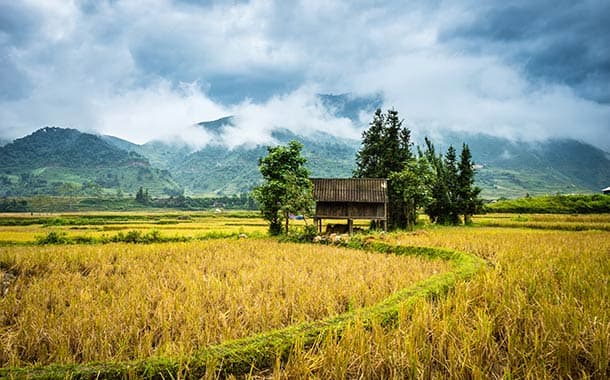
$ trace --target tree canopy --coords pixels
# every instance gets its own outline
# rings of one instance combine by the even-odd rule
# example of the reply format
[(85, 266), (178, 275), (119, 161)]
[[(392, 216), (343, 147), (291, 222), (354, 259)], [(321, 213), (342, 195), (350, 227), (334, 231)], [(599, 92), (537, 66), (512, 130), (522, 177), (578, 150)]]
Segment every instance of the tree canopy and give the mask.
[(388, 216), (388, 224), (390, 228), (405, 228), (412, 229), (417, 220), (417, 210), (423, 208), (429, 216), (431, 221), (441, 224), (458, 224), (462, 215), (466, 223), (470, 223), (470, 218), (481, 204), (478, 198), (481, 189), (474, 186), (474, 166), (468, 145), (463, 144), (459, 164), (456, 151), (453, 146), (449, 146), (444, 156), (436, 153), (434, 146), (429, 139), (425, 137), (425, 149), (423, 153), (418, 147), (418, 156), (413, 155), (410, 129), (402, 126), (403, 122), (398, 116), (398, 111), (391, 109), (384, 114), (381, 109), (377, 109), (368, 129), (363, 132), (361, 149), (357, 152), (354, 176), (360, 178), (387, 178), (389, 199)]
[(385, 114), (378, 108), (368, 129), (363, 132), (361, 149), (357, 152), (354, 176), (358, 178), (388, 178), (389, 205), (388, 212), (388, 227), (393, 228), (405, 228), (408, 224), (406, 206), (404, 198), (404, 193), (399, 184), (403, 181), (397, 177), (397, 173), (403, 172), (413, 158), (413, 154), (411, 151), (410, 130), (402, 126), (402, 121), (398, 116), (398, 111), (391, 109)]
[(259, 205), (263, 218), (270, 223), (269, 230), (271, 234), (276, 235), (282, 233), (282, 222), (285, 222), (285, 231), (288, 232), (290, 214), (301, 214), (306, 215), (311, 213), (313, 202), (313, 187), (309, 177), (309, 172), (305, 167), (306, 160), (301, 154), (302, 144), (294, 140), (289, 142), (287, 146), (267, 147), (268, 155), (259, 160), (259, 169), (265, 182), (254, 189), (253, 195)]

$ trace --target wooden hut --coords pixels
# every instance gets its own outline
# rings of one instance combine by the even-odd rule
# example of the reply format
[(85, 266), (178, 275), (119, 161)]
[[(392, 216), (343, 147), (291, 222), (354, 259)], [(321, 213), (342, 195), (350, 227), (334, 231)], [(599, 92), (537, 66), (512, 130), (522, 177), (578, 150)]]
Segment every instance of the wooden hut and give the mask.
[(353, 220), (358, 219), (374, 220), (382, 223), (384, 230), (387, 230), (387, 206), (388, 202), (387, 189), (387, 179), (381, 179), (361, 178), (339, 179), (316, 178), (312, 179), (314, 189), (313, 193), (316, 204), (314, 221), (320, 233), (322, 232), (322, 219), (347, 219), (349, 233), (353, 233)]

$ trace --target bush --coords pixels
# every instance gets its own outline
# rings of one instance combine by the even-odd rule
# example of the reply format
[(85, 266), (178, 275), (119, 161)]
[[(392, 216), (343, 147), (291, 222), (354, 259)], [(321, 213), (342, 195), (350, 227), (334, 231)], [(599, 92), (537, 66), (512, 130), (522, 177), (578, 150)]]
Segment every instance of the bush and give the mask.
[(37, 244), (41, 245), (52, 244), (66, 244), (70, 242), (69, 238), (67, 237), (65, 233), (59, 233), (55, 231), (51, 231), (44, 237), (37, 237), (36, 240)]
[(313, 238), (317, 235), (317, 230), (315, 225), (308, 225), (301, 228), (295, 229), (291, 229), (286, 236), (280, 239), (284, 241), (297, 242), (312, 242)]

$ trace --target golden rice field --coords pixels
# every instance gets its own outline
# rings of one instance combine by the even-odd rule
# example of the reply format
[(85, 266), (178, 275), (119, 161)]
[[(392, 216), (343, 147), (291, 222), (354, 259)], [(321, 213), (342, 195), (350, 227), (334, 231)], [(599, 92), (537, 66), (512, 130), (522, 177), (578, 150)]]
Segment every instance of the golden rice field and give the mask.
[[(185, 220), (174, 215), (153, 215), (153, 220), (114, 220), (97, 224), (0, 226), (0, 269), (15, 276), (5, 295), (0, 297), (0, 368), (0, 373), (17, 379), (28, 373), (9, 370), (23, 366), (98, 361), (120, 365), (129, 359), (189, 357), (205, 347), (276, 330), (279, 336), (285, 327), (319, 320), (380, 302), (399, 290), (416, 286), (427, 278), (456, 270), (452, 262), (407, 256), (388, 255), (338, 247), (278, 242), (269, 238), (229, 239), (151, 244), (35, 245), (36, 237), (55, 230), (77, 235), (110, 233), (123, 230), (159, 231), (164, 236), (202, 236), (206, 231), (263, 235), (266, 227), (260, 219), (200, 216)], [(354, 319), (339, 330), (327, 329), (310, 344), (300, 339), (291, 340), (289, 354), (280, 356), (267, 367), (247, 369), (236, 377), (285, 379), (302, 378), (352, 378), (377, 379), (434, 378), (492, 379), (526, 378), (541, 379), (573, 378), (610, 379), (610, 231), (610, 215), (535, 215), (493, 214), (474, 217), (474, 227), (428, 227), (409, 233), (374, 234), (361, 240), (383, 242), (390, 245), (445, 248), (470, 253), (485, 260), (486, 266), (467, 280), (458, 280), (444, 296), (402, 304), (395, 322)], [(196, 377), (234, 376), (223, 371), (223, 363), (211, 362)], [(43, 369), (39, 376), (65, 378), (70, 373)], [(165, 377), (191, 377), (188, 364)], [(128, 371), (118, 378), (137, 378), (141, 375)]]
[(467, 282), (460, 282), (447, 297), (435, 302), (420, 301), (417, 305), (404, 309), (395, 328), (385, 329), (378, 325), (366, 328), (356, 323), (339, 337), (328, 336), (312, 349), (296, 348), (286, 366), (277, 366), (269, 374), (274, 378), (366, 378), (389, 379), (418, 378), (455, 378), (472, 379), (526, 378), (539, 379), (577, 378), (610, 379), (610, 233), (598, 231), (548, 231), (517, 229), (453, 227), (390, 235), (388, 239), (397, 244), (447, 247), (475, 253), (489, 261), (490, 267)]
[[(23, 223), (12, 223), (15, 225), (0, 225), (0, 244), (22, 244), (32, 243), (52, 232), (63, 234), (68, 238), (75, 238), (79, 237), (96, 239), (109, 238), (121, 232), (136, 231), (144, 233), (152, 231), (159, 231), (163, 237), (169, 238), (184, 237), (190, 239), (205, 239), (211, 236), (234, 235), (242, 233), (248, 235), (265, 235), (268, 229), (268, 225), (257, 213), (233, 211), (228, 213), (194, 212), (153, 213), (149, 212), (106, 212), (99, 214), (90, 212), (51, 214), (36, 214), (0, 213), (0, 223), (4, 220), (15, 220)], [(300, 220), (291, 221), (291, 225), (298, 228), (305, 225), (304, 221)], [(357, 221), (356, 227), (367, 227), (367, 221)]]
[(572, 214), (559, 215), (555, 214), (487, 214), (485, 215), (478, 215), (473, 218), (473, 222), (478, 226), (499, 227), (509, 227), (539, 229), (549, 229), (575, 231), (586, 230), (593, 230), (610, 231), (610, 214), (588, 214), (584, 215)]
[(73, 363), (93, 361), (115, 361), (145, 358), (152, 355), (169, 356), (187, 353), (197, 348), (301, 322), (319, 319), (378, 302), (394, 292), (436, 273), (448, 270), (446, 262), (373, 254), (327, 246), (281, 243), (267, 239), (249, 239), (144, 245), (116, 244), (86, 246), (0, 247), (0, 267), (5, 268), (18, 278), (0, 304), (0, 366), (22, 366), (28, 364)]
[[(30, 220), (32, 224), (26, 223), (22, 225), (6, 225), (0, 227), (0, 244), (19, 243), (30, 243), (52, 231), (64, 234), (68, 237), (90, 237), (94, 238), (111, 237), (119, 232), (132, 231), (147, 232), (153, 230), (159, 231), (166, 237), (184, 237), (196, 239), (211, 233), (218, 234), (242, 233), (249, 234), (265, 234), (267, 226), (263, 219), (247, 213), (234, 212), (230, 214), (217, 214), (209, 212), (144, 213), (106, 212), (102, 214), (87, 212), (81, 213), (46, 214), (0, 214), (0, 220), (16, 219), (18, 221), (26, 221)], [(295, 225), (302, 225), (303, 221), (294, 221)]]

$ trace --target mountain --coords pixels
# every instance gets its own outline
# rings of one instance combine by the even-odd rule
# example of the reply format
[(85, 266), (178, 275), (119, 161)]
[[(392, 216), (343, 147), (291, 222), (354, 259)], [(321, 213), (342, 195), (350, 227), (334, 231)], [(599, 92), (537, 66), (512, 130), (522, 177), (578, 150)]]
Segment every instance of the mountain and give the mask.
[[(437, 150), (444, 152), (450, 144), (457, 148), (459, 154), (463, 142), (469, 144), (477, 169), (477, 185), (482, 188), (482, 197), (489, 199), (503, 197), (510, 198), (543, 194), (596, 192), (610, 184), (610, 162), (608, 154), (590, 145), (573, 140), (550, 140), (542, 142), (523, 142), (488, 135), (444, 131), (435, 134)], [(160, 165), (171, 172), (175, 179), (184, 186), (187, 194), (206, 195), (221, 195), (234, 194), (248, 191), (261, 181), (257, 166), (258, 159), (266, 154), (266, 148), (262, 146), (251, 147), (241, 146), (231, 149), (213, 143), (191, 154), (184, 146), (154, 142), (155, 148), (147, 151), (140, 148), (139, 152), (155, 163), (160, 155), (167, 158)], [(313, 177), (350, 177), (354, 168), (356, 153), (360, 147), (360, 141), (340, 138), (319, 131), (308, 135), (298, 135), (286, 129), (276, 129), (271, 135), (279, 145), (295, 139), (303, 143), (303, 154)], [(230, 116), (221, 119), (198, 123), (210, 134), (222, 135), (224, 128), (232, 125), (233, 120)], [(322, 98), (329, 102), (334, 102), (332, 107), (338, 113), (356, 109), (341, 96)]]
[(459, 152), (464, 141), (468, 144), (473, 155), (473, 159), (477, 165), (477, 185), (483, 189), (482, 195), (487, 198), (505, 197), (511, 198), (529, 195), (539, 195), (559, 193), (571, 193), (598, 192), (610, 183), (610, 156), (605, 152), (591, 145), (571, 139), (555, 139), (533, 142), (518, 141), (482, 134), (444, 132), (439, 146), (444, 151), (449, 144), (453, 145)]
[(382, 107), (383, 103), (383, 97), (379, 94), (368, 96), (354, 96), (350, 94), (319, 94), (318, 98), (321, 102), (334, 116), (347, 118), (353, 121), (356, 125), (360, 124), (360, 114), (363, 113), (372, 114), (378, 108)]
[(118, 139), (113, 139), (113, 143), (108, 142), (109, 139), (71, 129), (48, 127), (39, 130), (30, 135), (12, 142), (0, 148), (0, 196), (45, 194), (62, 195), (115, 193), (120, 190), (124, 192), (135, 193), (140, 186), (148, 188), (151, 194), (176, 193), (180, 192), (180, 188), (168, 172), (152, 167), (147, 158), (133, 151), (117, 148)]
[[(216, 139), (201, 149), (194, 151), (185, 144), (154, 141), (140, 145), (111, 136), (98, 136), (71, 129), (44, 128), (32, 134), (0, 148), (0, 196), (46, 194), (116, 194), (119, 190), (133, 194), (141, 185), (155, 196), (183, 194), (192, 195), (229, 195), (248, 192), (261, 181), (257, 161), (268, 153), (266, 147), (242, 145), (230, 149), (220, 144), (221, 138)], [(539, 142), (516, 141), (488, 135), (437, 131), (434, 142), (439, 152), (444, 152), (451, 143), (460, 153), (462, 142), (468, 143), (477, 167), (477, 185), (483, 189), (482, 196), (488, 199), (503, 197), (510, 198), (541, 194), (598, 192), (610, 184), (610, 154), (587, 144), (573, 140), (551, 140)], [(286, 129), (273, 130), (272, 137), (279, 145), (295, 139), (304, 144), (303, 154), (313, 177), (350, 177), (354, 168), (356, 153), (360, 147), (360, 141), (336, 137), (321, 131), (301, 136)], [(232, 126), (234, 119), (228, 117), (197, 124), (209, 134), (221, 137), (225, 128)], [(336, 112), (351, 112), (358, 108), (340, 99), (329, 98)]]
[[(204, 195), (228, 195), (248, 192), (262, 180), (258, 168), (258, 160), (267, 154), (266, 146), (240, 146), (230, 149), (218, 144), (210, 144), (197, 151), (191, 153), (185, 145), (161, 143), (157, 141), (133, 148), (133, 150), (147, 157), (154, 164), (171, 172), (176, 181), (183, 185), (187, 194)], [(359, 142), (354, 140), (342, 140), (325, 133), (318, 132), (309, 136), (301, 136), (285, 129), (277, 129), (272, 134), (273, 139), (281, 145), (295, 139), (304, 144), (303, 155), (308, 161), (307, 165), (313, 176), (326, 177), (350, 177), (352, 172), (355, 154), (358, 148)], [(220, 133), (220, 129), (228, 125), (226, 117), (220, 121), (198, 123), (207, 129), (214, 128)]]
[[(201, 174), (199, 181), (193, 182), (192, 192), (198, 192), (216, 194), (227, 194), (248, 191), (262, 180), (258, 168), (258, 159), (265, 156), (267, 152), (266, 147), (259, 146), (252, 148), (242, 146), (229, 150), (218, 146), (214, 147), (207, 147), (190, 155), (183, 165), (176, 168), (176, 178), (188, 184), (189, 176), (178, 174), (180, 172), (185, 173), (188, 167), (191, 176), (199, 170)], [(359, 143), (352, 140), (342, 140), (321, 132), (308, 136), (299, 136), (288, 130), (280, 129), (273, 132), (272, 136), (278, 143), (284, 145), (293, 140), (299, 140), (304, 146), (302, 154), (307, 160), (306, 166), (310, 169), (312, 177), (350, 177), (353, 169), (355, 154)]]
[(234, 125), (234, 116), (228, 116), (216, 120), (199, 122), (197, 125), (204, 128), (205, 130), (209, 132), (213, 135), (222, 136), (225, 127)]

